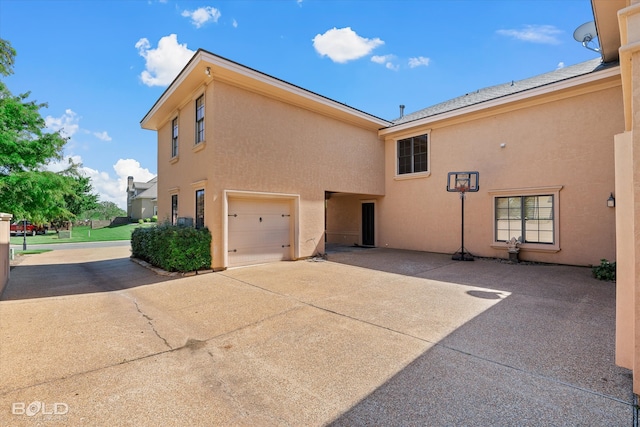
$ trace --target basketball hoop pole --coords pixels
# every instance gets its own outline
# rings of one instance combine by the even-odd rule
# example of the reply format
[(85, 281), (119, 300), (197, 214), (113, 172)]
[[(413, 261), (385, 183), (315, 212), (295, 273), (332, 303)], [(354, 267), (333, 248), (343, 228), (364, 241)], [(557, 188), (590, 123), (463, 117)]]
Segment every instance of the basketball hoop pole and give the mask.
[(464, 238), (464, 203), (466, 196), (466, 192), (476, 192), (480, 189), (478, 183), (479, 173), (476, 171), (468, 172), (449, 172), (447, 179), (447, 192), (458, 192), (461, 200), (461, 247), (459, 251), (455, 252), (452, 256), (452, 260), (467, 261), (473, 261), (474, 259), (472, 255), (468, 252), (465, 253)]
[(474, 259), (470, 253), (465, 253), (464, 238), (464, 204), (466, 196), (464, 187), (459, 193), (461, 201), (461, 247), (459, 251), (453, 254), (452, 260), (465, 261), (473, 261)]

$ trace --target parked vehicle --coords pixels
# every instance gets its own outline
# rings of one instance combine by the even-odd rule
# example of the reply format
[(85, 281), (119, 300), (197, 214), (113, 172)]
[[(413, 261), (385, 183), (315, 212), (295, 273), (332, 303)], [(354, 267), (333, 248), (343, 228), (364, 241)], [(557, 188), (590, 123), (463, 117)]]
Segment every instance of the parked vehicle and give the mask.
[(48, 227), (44, 225), (36, 225), (26, 220), (26, 227), (24, 221), (17, 221), (10, 225), (10, 235), (23, 235), (26, 228), (26, 233), (26, 234), (34, 236), (37, 234), (44, 234), (48, 231)]

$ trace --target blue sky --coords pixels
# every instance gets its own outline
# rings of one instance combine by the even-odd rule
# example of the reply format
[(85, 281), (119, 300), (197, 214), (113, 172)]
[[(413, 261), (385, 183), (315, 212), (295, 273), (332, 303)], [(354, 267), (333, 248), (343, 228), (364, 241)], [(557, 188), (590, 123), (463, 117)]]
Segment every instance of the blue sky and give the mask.
[(156, 133), (139, 128), (141, 120), (198, 47), (387, 120), (398, 117), (400, 103), (406, 105), (406, 114), (484, 87), (529, 77), (598, 57), (596, 53), (581, 46), (572, 36), (576, 27), (593, 19), (590, 0), (399, 0), (349, 1), (327, 0), (214, 0), (192, 1), (160, 0), (0, 0), (0, 38), (10, 41), (17, 52), (14, 74), (4, 80), (14, 94), (31, 91), (30, 99), (49, 104), (41, 112), (51, 130), (62, 129), (69, 138), (64, 154), (82, 163), (101, 199), (126, 207), (125, 184), (127, 175), (133, 175), (136, 181), (147, 181), (157, 173)]

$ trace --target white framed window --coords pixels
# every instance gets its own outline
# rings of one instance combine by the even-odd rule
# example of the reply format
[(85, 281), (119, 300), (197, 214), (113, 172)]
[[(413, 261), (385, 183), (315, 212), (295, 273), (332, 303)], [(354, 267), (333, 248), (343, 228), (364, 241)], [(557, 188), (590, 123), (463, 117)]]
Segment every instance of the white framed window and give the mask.
[(417, 174), (424, 175), (429, 173), (430, 155), (429, 133), (397, 140), (396, 143), (396, 176), (407, 176)]
[(562, 186), (550, 187), (489, 191), (493, 198), (493, 246), (499, 247), (514, 238), (522, 242), (520, 248), (544, 251), (559, 251), (559, 194)]
[(195, 107), (196, 111), (195, 132), (195, 145), (199, 144), (205, 141), (205, 111), (204, 94), (196, 98)]
[(174, 158), (178, 156), (178, 136), (179, 132), (178, 123), (178, 117), (177, 117), (172, 120), (171, 130), (172, 128), (172, 134), (171, 153), (171, 157)]

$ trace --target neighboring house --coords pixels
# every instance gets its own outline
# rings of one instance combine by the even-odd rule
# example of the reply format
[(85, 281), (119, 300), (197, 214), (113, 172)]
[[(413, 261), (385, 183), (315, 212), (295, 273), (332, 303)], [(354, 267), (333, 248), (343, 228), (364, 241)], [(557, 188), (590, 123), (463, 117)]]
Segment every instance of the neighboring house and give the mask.
[(150, 218), (158, 213), (157, 206), (157, 176), (146, 182), (135, 182), (133, 177), (129, 175), (127, 185), (127, 215), (130, 219), (134, 220)]
[[(478, 256), (506, 258), (509, 238), (520, 238), (520, 257), (525, 260), (589, 266), (604, 258), (618, 261), (617, 363), (631, 369), (640, 368), (640, 327), (640, 306), (634, 298), (640, 289), (640, 136), (640, 115), (636, 114), (640, 78), (640, 5), (637, 0), (592, 0), (602, 57), (539, 76), (479, 90), (393, 120), (384, 120), (200, 49), (141, 121), (142, 127), (158, 133), (158, 213), (174, 221), (208, 227), (212, 234), (212, 267), (217, 270), (245, 264), (308, 257), (325, 251), (325, 242), (376, 246), (447, 253), (461, 249), (461, 201), (457, 194), (446, 191), (449, 172), (478, 171), (479, 191), (465, 195), (464, 249)], [(634, 379), (634, 391), (640, 391), (640, 379)], [(615, 194), (615, 207), (609, 207), (608, 199)]]

